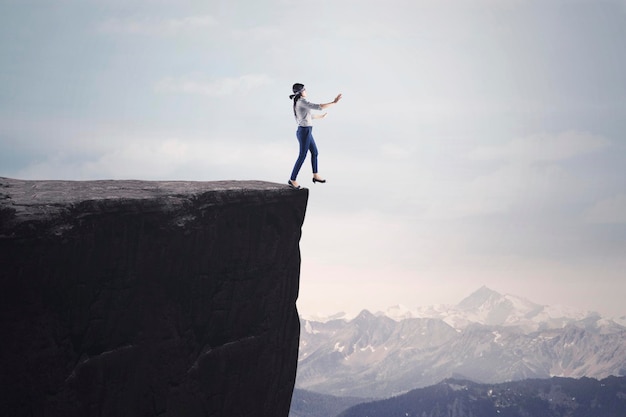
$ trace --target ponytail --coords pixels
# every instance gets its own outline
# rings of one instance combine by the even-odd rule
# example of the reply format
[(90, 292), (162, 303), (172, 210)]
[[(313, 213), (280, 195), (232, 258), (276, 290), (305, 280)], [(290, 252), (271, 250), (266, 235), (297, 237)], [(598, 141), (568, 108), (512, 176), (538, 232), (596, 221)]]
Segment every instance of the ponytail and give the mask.
[(297, 83), (292, 86), (292, 88), (293, 94), (288, 97), (293, 100), (293, 107), (294, 115), (297, 119), (296, 108), (296, 104), (297, 102), (301, 97), (305, 87), (302, 83)]
[(293, 109), (294, 115), (297, 119), (296, 109), (296, 105), (297, 101), (301, 98), (301, 93), (299, 92), (300, 93), (290, 95), (289, 98), (292, 99), (293, 99)]

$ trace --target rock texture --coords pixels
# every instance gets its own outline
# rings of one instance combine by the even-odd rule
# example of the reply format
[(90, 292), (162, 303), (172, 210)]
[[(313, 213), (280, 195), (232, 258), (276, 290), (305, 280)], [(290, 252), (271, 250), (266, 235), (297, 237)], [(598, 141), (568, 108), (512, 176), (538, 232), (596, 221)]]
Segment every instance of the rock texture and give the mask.
[(309, 192), (275, 184), (259, 182), (23, 181), (0, 177), (0, 416), (177, 416), (287, 416), (296, 373), (300, 324), (296, 308), (300, 262), (299, 241)]

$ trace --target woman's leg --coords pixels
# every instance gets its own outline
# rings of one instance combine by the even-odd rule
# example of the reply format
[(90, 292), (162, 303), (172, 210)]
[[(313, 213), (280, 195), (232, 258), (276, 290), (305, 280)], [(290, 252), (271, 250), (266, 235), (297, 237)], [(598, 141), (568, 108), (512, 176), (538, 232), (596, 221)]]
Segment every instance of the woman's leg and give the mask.
[(311, 131), (311, 127), (299, 127), (296, 134), (298, 140), (300, 145), (299, 155), (296, 161), (290, 177), (291, 181), (296, 181), (297, 176), (301, 167), (303, 163), (306, 158), (306, 155), (310, 147), (310, 141), (312, 138)]
[(314, 139), (311, 132), (310, 137), (310, 141), (309, 150), (311, 154), (311, 160), (313, 176), (313, 182), (315, 183), (317, 182), (324, 183), (327, 181), (321, 177), (318, 173), (318, 150)]
[(309, 135), (310, 139), (309, 144), (309, 150), (311, 154), (311, 158), (312, 170), (313, 174), (317, 174), (318, 172), (318, 149), (317, 149), (315, 141), (313, 137), (312, 132), (310, 132)]

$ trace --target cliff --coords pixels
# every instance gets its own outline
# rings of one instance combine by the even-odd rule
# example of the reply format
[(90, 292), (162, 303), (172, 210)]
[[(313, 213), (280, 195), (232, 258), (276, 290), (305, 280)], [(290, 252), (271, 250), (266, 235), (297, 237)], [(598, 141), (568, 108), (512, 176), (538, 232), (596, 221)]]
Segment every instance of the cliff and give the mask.
[(299, 241), (309, 192), (292, 190), (285, 186), (261, 182), (28, 181), (0, 178), (0, 399), (0, 416), (177, 416), (287, 416), (296, 373), (299, 337), (299, 322), (295, 304), (298, 292), (300, 262)]

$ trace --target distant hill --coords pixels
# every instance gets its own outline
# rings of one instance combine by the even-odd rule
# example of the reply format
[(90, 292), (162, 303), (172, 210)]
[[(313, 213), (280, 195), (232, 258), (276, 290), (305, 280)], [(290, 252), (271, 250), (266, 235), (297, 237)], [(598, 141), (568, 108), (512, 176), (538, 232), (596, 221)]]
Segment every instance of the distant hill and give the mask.
[(289, 413), (289, 417), (332, 417), (353, 406), (370, 400), (370, 399), (351, 397), (339, 397), (321, 394), (299, 389), (295, 389), (293, 395), (291, 403), (291, 408)]
[(528, 380), (497, 384), (479, 384), (463, 380), (450, 379), (433, 386), (414, 390), (394, 398), (357, 405), (341, 413), (341, 417), (484, 417), (626, 417), (626, 377), (610, 377), (599, 381), (591, 378), (574, 379), (553, 377), (545, 380)]

